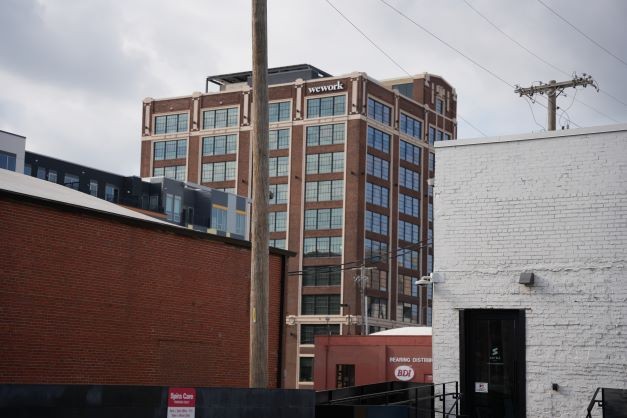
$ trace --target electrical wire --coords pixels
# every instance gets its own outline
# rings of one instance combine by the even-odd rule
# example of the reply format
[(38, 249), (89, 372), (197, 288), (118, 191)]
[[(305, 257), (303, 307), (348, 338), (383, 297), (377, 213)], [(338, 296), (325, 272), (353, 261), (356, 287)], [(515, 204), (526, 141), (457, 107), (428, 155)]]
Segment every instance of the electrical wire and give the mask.
[(587, 39), (605, 52), (613, 57), (627, 67), (627, 62), (613, 53), (598, 42), (585, 33), (572, 23), (562, 16), (555, 10), (549, 6), (541, 0), (536, 0), (552, 13), (579, 33)]
[[(432, 246), (431, 240), (427, 240), (412, 244), (406, 247), (401, 247), (394, 250), (390, 250), (383, 252), (379, 255), (366, 257), (362, 260), (356, 260), (331, 266), (326, 266), (328, 272), (335, 271), (353, 270), (359, 268), (367, 263), (375, 263), (380, 261), (378, 260), (393, 260), (404, 255), (410, 251), (418, 250)], [(286, 273), (289, 275), (303, 275), (304, 270), (299, 270), (293, 271)], [(338, 268), (343, 266), (347, 266), (349, 267)], [(391, 253), (399, 253), (393, 255)]]
[(545, 127), (539, 123), (538, 122), (535, 117), (535, 115), (532, 106), (530, 102), (531, 99), (525, 96), (523, 96), (523, 98), (528, 105), (534, 121), (536, 125), (537, 125), (543, 130), (541, 131), (546, 131)]
[[(378, 50), (387, 58), (406, 74), (410, 77), (414, 77), (410, 73), (395, 60), (378, 45), (369, 37), (356, 25), (343, 13), (336, 7), (332, 4), (330, 0), (325, 0), (334, 10), (356, 30), (371, 44)], [(457, 117), (485, 137), (488, 136), (481, 130), (464, 118), (458, 113)]]
[[(462, 0), (468, 7), (495, 29), (504, 36), (519, 47), (543, 63), (568, 77), (573, 77), (574, 75), (553, 64), (532, 51), (503, 30), (475, 7), (467, 0)], [(586, 103), (578, 99), (577, 101), (599, 114), (614, 122), (619, 123), (617, 120)], [(627, 106), (627, 104), (621, 100), (603, 90), (598, 90), (622, 104)]]
[[(461, 51), (435, 34), (395, 7), (385, 0), (378, 0), (384, 4), (417, 27), (431, 36), (473, 64), (486, 72), (504, 84), (513, 89), (517, 88), (515, 86), (493, 71), (484, 66)], [(536, 103), (548, 110), (548, 106), (538, 100), (535, 100)], [(575, 123), (572, 122), (574, 126), (581, 127)]]

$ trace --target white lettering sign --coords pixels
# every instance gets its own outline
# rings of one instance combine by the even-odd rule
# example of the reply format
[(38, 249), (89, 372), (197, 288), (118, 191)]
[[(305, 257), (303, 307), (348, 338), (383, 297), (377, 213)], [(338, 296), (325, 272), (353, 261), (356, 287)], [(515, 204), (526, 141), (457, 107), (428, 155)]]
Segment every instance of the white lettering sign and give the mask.
[(309, 87), (308, 90), (309, 93), (320, 93), (324, 92), (333, 91), (343, 90), (344, 88), (344, 84), (339, 81), (338, 80), (335, 84), (312, 87)]

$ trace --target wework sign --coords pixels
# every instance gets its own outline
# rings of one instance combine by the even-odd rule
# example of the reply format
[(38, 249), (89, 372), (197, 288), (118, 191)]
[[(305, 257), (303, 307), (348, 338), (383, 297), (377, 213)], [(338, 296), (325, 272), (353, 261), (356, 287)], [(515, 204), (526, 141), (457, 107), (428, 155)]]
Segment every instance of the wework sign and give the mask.
[(317, 86), (308, 88), (308, 92), (311, 94), (327, 92), (338, 91), (344, 90), (345, 87), (344, 84), (339, 81), (336, 82), (336, 83), (328, 85)]

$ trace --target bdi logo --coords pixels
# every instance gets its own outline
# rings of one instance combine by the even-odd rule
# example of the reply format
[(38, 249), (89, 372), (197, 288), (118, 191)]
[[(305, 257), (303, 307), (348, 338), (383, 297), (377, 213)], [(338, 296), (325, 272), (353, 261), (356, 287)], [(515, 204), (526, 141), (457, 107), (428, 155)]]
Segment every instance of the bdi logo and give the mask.
[(403, 381), (407, 381), (411, 380), (414, 376), (414, 369), (409, 366), (404, 365), (396, 368), (394, 374), (396, 379)]

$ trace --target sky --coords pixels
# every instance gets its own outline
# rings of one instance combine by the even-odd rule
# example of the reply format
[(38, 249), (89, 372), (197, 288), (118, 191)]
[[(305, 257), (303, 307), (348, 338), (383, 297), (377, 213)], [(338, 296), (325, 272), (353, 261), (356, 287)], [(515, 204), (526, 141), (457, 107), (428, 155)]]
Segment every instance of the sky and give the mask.
[[(546, 108), (515, 95), (513, 85), (529, 86), (540, 81), (567, 81), (573, 72), (592, 74), (602, 91), (591, 88), (567, 89), (558, 99), (558, 129), (564, 125), (585, 127), (627, 122), (627, 2), (623, 0), (541, 0), (592, 40), (588, 39), (541, 4), (540, 0), (328, 0), (393, 60), (387, 58), (324, 0), (268, 0), (269, 67), (308, 63), (336, 76), (359, 70), (378, 80), (426, 72), (440, 75), (457, 89), (460, 138), (537, 132), (546, 129)], [(142, 100), (147, 97), (159, 98), (189, 95), (195, 91), (204, 91), (206, 76), (251, 70), (251, 0), (210, 1), (192, 0), (0, 0), (0, 129), (26, 136), (26, 149), (35, 152), (124, 175), (139, 174)], [(470, 5), (535, 56), (520, 47), (475, 12)], [(415, 25), (386, 5), (385, 1), (414, 21)], [(457, 51), (453, 50), (418, 27), (423, 27)]]

